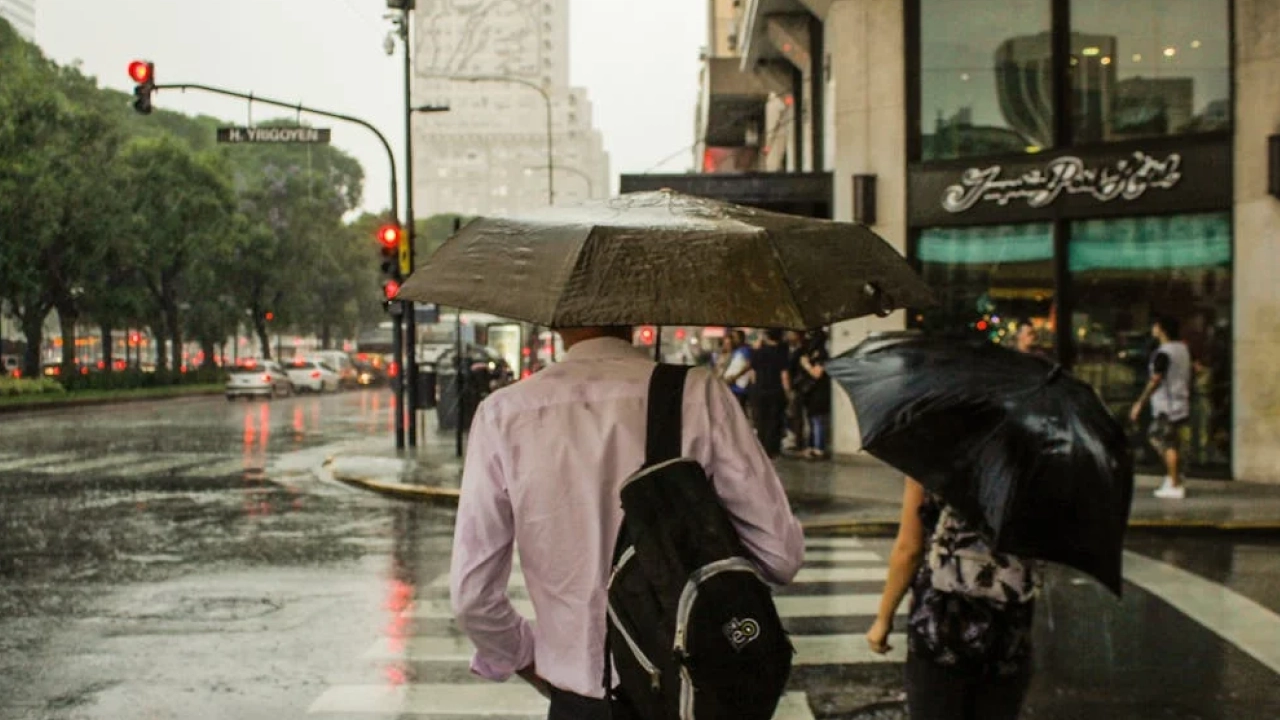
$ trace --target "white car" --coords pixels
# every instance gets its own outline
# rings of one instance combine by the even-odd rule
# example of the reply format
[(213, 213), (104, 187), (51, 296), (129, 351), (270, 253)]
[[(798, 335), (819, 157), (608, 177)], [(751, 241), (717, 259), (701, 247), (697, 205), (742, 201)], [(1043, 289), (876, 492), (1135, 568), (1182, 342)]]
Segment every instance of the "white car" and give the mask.
[(340, 375), (327, 363), (308, 360), (294, 360), (287, 365), (286, 370), (289, 379), (296, 389), (317, 392), (337, 391), (341, 384)]
[(278, 363), (271, 361), (263, 361), (231, 370), (225, 389), (225, 394), (228, 401), (241, 397), (261, 396), (269, 399), (280, 395), (287, 396), (292, 394), (293, 386), (288, 376)]

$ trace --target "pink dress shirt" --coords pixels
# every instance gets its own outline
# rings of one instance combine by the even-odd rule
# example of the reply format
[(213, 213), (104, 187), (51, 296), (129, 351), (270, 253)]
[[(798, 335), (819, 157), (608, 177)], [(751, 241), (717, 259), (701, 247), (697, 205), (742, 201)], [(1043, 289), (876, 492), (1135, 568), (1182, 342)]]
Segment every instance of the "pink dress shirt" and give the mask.
[[(458, 624), (476, 646), (471, 670), (484, 678), (501, 682), (536, 660), (537, 672), (554, 686), (586, 697), (602, 697), (606, 588), (613, 546), (622, 516), (619, 492), (622, 481), (643, 466), (648, 381), (654, 364), (624, 340), (601, 338), (575, 344), (563, 361), (490, 396), (479, 406), (470, 431), (452, 554), (451, 599)], [(773, 466), (728, 387), (705, 369), (697, 368), (687, 376), (683, 414), (683, 452), (706, 468), (747, 549), (767, 578), (779, 584), (789, 582), (803, 563), (804, 537)], [(507, 596), (514, 546), (518, 546), (526, 587), (537, 617), (536, 623), (519, 615)]]

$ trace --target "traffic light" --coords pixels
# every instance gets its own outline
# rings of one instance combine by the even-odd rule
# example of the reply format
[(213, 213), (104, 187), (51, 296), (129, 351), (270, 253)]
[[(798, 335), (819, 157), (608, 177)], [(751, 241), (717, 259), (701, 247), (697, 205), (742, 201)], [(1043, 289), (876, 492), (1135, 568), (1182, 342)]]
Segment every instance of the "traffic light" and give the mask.
[(132, 107), (140, 114), (150, 114), (152, 110), (151, 96), (155, 91), (154, 64), (147, 61), (134, 61), (129, 64), (128, 71), (130, 76), (136, 83), (134, 91), (135, 99)]
[(377, 238), (381, 255), (381, 270), (384, 307), (393, 311), (397, 306), (393, 301), (400, 288), (403, 279), (401, 275), (399, 259), (401, 244), (405, 241), (403, 229), (397, 224), (389, 223), (380, 227), (377, 232)]

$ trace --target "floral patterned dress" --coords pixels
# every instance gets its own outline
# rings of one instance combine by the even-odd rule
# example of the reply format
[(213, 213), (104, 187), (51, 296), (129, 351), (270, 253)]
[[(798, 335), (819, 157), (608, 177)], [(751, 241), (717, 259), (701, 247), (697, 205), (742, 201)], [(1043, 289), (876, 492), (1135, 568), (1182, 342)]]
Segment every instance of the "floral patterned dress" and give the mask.
[[(933, 584), (929, 564), (923, 562), (912, 581), (912, 596), (908, 620), (908, 648), (913, 656), (967, 672), (1005, 676), (1016, 675), (1029, 671), (1032, 657), (1031, 633), (1034, 611), (1034, 601), (1002, 603), (939, 590)], [(936, 498), (928, 495), (919, 510), (926, 537), (931, 544), (943, 508)]]

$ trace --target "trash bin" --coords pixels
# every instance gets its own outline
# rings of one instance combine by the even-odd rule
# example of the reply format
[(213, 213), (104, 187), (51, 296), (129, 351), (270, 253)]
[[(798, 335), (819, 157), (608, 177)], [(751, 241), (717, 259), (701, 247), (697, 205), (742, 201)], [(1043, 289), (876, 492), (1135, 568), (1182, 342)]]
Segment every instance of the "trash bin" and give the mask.
[(416, 398), (418, 410), (429, 410), (437, 407), (437, 374), (434, 365), (419, 364), (417, 378), (417, 391)]
[(437, 430), (441, 432), (454, 431), (457, 426), (458, 412), (461, 395), (458, 381), (459, 377), (451, 362), (437, 363), (434, 373), (438, 390), (438, 398), (435, 408), (437, 415)]

